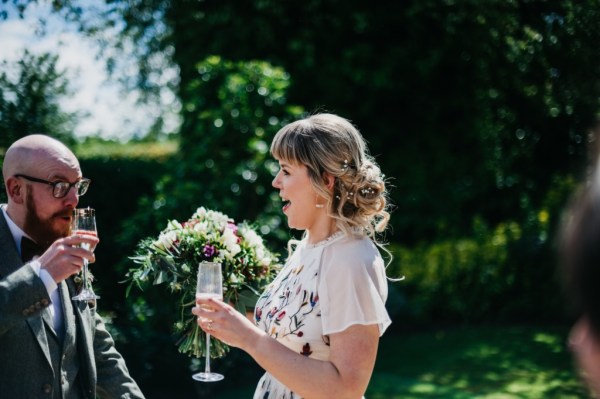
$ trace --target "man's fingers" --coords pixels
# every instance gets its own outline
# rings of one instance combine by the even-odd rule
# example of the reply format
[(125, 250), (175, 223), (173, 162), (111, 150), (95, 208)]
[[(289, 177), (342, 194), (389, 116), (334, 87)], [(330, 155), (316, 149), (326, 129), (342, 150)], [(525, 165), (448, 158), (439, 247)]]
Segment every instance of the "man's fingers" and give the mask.
[(99, 242), (99, 240), (97, 236), (85, 234), (76, 234), (64, 238), (63, 241), (65, 244), (72, 245), (78, 245), (82, 243), (86, 243), (96, 246)]

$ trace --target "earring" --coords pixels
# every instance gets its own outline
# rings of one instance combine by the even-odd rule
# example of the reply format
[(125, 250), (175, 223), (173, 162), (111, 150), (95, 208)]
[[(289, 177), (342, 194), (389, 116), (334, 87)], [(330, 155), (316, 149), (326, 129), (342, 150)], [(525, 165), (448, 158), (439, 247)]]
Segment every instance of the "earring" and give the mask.
[(324, 208), (324, 204), (315, 204), (315, 207), (318, 208)]

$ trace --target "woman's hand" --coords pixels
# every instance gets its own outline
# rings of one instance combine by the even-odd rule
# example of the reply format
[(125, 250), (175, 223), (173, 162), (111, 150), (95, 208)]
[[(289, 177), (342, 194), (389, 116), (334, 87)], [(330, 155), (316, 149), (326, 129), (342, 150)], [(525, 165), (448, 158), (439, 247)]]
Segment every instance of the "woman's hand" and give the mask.
[(197, 323), (205, 332), (218, 339), (230, 346), (243, 349), (251, 344), (252, 340), (259, 337), (261, 332), (247, 317), (239, 312), (229, 304), (214, 298), (196, 298), (196, 305), (191, 312), (197, 316)]

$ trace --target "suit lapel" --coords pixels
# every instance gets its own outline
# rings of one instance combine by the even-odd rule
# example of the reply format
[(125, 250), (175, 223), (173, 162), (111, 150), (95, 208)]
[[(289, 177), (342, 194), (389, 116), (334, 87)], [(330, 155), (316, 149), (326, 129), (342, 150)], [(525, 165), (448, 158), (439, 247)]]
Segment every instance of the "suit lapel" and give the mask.
[(48, 307), (43, 310), (42, 309), (41, 315), (45, 325), (51, 333), (54, 338), (58, 339), (58, 337), (57, 333), (54, 328), (53, 323), (52, 316), (49, 307)]
[[(11, 232), (4, 217), (4, 213), (0, 211), (0, 254), (4, 255), (0, 257), (0, 278), (5, 277), (24, 265), (23, 264)], [(34, 336), (46, 358), (50, 367), (52, 363), (48, 344), (45, 325), (52, 326), (51, 316), (47, 308), (39, 316), (27, 318), (26, 320)]]
[(47, 339), (46, 330), (47, 330), (44, 325), (44, 322), (40, 316), (26, 319), (28, 323), (32, 332), (40, 346), (42, 351), (46, 358), (50, 367), (52, 367), (52, 362)]
[(71, 300), (71, 296), (68, 289), (67, 282), (63, 280), (59, 285), (60, 292), (62, 301), (64, 322), (64, 329), (63, 348), (67, 348), (71, 347), (75, 344), (75, 340), (76, 328), (75, 323), (74, 308)]
[[(74, 316), (73, 327), (75, 330), (76, 340), (75, 344), (80, 354), (80, 358), (85, 371), (85, 377), (85, 381), (84, 385), (90, 387), (95, 386), (96, 380), (96, 367), (94, 361), (94, 353), (92, 324), (95, 322), (90, 305), (87, 301), (71, 301)], [(73, 278), (65, 280), (69, 289), (69, 295), (74, 295), (77, 291)]]

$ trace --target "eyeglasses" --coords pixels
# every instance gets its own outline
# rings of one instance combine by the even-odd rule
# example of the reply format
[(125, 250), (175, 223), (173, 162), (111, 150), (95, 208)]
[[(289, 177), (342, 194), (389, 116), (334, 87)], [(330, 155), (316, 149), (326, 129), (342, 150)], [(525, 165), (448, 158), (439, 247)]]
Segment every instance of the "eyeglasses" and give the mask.
[(86, 193), (88, 188), (91, 181), (90, 179), (84, 178), (73, 183), (62, 181), (52, 182), (45, 180), (21, 174), (16, 174), (15, 177), (25, 178), (30, 181), (49, 185), (53, 187), (53, 196), (56, 198), (62, 198), (66, 196), (72, 187), (76, 187), (77, 195), (81, 196)]

